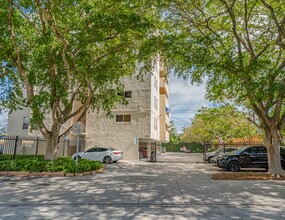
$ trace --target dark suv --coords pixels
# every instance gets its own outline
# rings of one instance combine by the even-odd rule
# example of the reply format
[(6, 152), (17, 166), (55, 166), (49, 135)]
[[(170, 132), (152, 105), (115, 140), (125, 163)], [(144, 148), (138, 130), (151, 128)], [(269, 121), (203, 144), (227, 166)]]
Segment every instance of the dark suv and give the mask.
[[(234, 152), (233, 154), (229, 155), (225, 155), (221, 157), (217, 163), (218, 166), (233, 172), (239, 172), (241, 168), (263, 168), (268, 169), (267, 150), (265, 146), (249, 146), (240, 149)], [(281, 151), (281, 164), (283, 169), (285, 169), (285, 154), (283, 148)]]

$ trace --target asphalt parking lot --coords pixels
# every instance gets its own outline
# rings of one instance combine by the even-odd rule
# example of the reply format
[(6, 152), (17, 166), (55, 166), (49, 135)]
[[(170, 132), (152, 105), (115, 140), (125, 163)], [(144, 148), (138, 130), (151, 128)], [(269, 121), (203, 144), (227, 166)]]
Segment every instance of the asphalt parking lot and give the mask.
[(118, 163), (106, 165), (105, 172), (94, 176), (78, 177), (28, 177), (24, 178), (16, 177), (0, 177), (0, 219), (109, 219), (201, 219), (285, 219), (285, 181), (213, 181), (210, 176), (219, 169), (208, 164), (198, 163), (180, 163), (168, 162), (156, 163), (119, 161)]

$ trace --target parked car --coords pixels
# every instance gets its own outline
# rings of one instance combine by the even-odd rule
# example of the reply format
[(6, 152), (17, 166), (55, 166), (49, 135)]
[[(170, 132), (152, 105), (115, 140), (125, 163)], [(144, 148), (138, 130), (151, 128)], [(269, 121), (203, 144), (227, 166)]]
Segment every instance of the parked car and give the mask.
[[(221, 168), (223, 168), (233, 172), (239, 172), (241, 168), (263, 168), (268, 169), (267, 148), (264, 146), (247, 146), (236, 151), (232, 154), (226, 155), (222, 155), (217, 162), (217, 165)], [(285, 153), (283, 149), (281, 151), (281, 164), (283, 169), (285, 169)]]
[(221, 148), (215, 151), (206, 153), (206, 161), (211, 162), (209, 163), (214, 163), (215, 161), (215, 157), (217, 157), (219, 155), (228, 154), (234, 151), (238, 150), (238, 148), (234, 147), (227, 147), (225, 148)]
[[(79, 159), (83, 158), (91, 160), (94, 160), (106, 163), (112, 163), (110, 162), (116, 163), (118, 160), (123, 159), (123, 152), (121, 151), (110, 148), (98, 147), (94, 147), (96, 148), (91, 148), (87, 150), (84, 152), (80, 152), (78, 153), (78, 157)], [(72, 159), (76, 160), (76, 153), (72, 155)]]

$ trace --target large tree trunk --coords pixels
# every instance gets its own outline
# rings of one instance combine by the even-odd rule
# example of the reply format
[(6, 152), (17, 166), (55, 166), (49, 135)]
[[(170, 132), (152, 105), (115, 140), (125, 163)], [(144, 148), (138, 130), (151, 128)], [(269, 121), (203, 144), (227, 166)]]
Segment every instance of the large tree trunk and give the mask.
[(57, 157), (57, 153), (59, 146), (60, 142), (59, 138), (60, 134), (60, 130), (61, 124), (54, 121), (51, 131), (42, 131), (42, 133), (46, 141), (47, 147), (46, 145), (45, 158), (47, 160), (52, 160), (56, 158)]
[(51, 136), (47, 138), (46, 139), (46, 143), (47, 145), (45, 153), (45, 159), (48, 160), (52, 160), (56, 158), (57, 156), (57, 152), (59, 147), (58, 136), (59, 135), (55, 135)]
[(272, 127), (269, 129), (265, 129), (265, 145), (267, 146), (268, 162), (268, 172), (273, 176), (277, 177), (284, 176), (284, 171), (282, 170), (281, 163), (280, 148), (281, 140), (279, 132), (280, 131), (276, 128), (278, 127)]

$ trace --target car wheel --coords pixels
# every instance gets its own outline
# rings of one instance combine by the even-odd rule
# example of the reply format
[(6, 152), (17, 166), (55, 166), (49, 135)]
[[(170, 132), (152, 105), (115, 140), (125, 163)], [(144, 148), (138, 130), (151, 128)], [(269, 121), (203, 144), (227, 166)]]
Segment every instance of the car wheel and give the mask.
[(117, 163), (119, 161), (113, 161), (113, 163)]
[(208, 160), (209, 163), (213, 163), (211, 162), (213, 158), (213, 157), (209, 157)]
[(210, 163), (214, 163), (214, 157), (210, 157), (209, 160)]
[(107, 156), (105, 158), (104, 156), (103, 162), (106, 163), (111, 163), (112, 161), (111, 157)]
[(232, 163), (231, 161), (228, 167), (228, 169), (232, 172), (239, 172), (241, 168), (241, 167), (240, 163), (236, 161), (232, 161)]
[[(80, 155), (79, 157), (78, 155), (78, 160), (81, 159)], [(75, 155), (74, 160), (76, 160), (76, 156)]]

